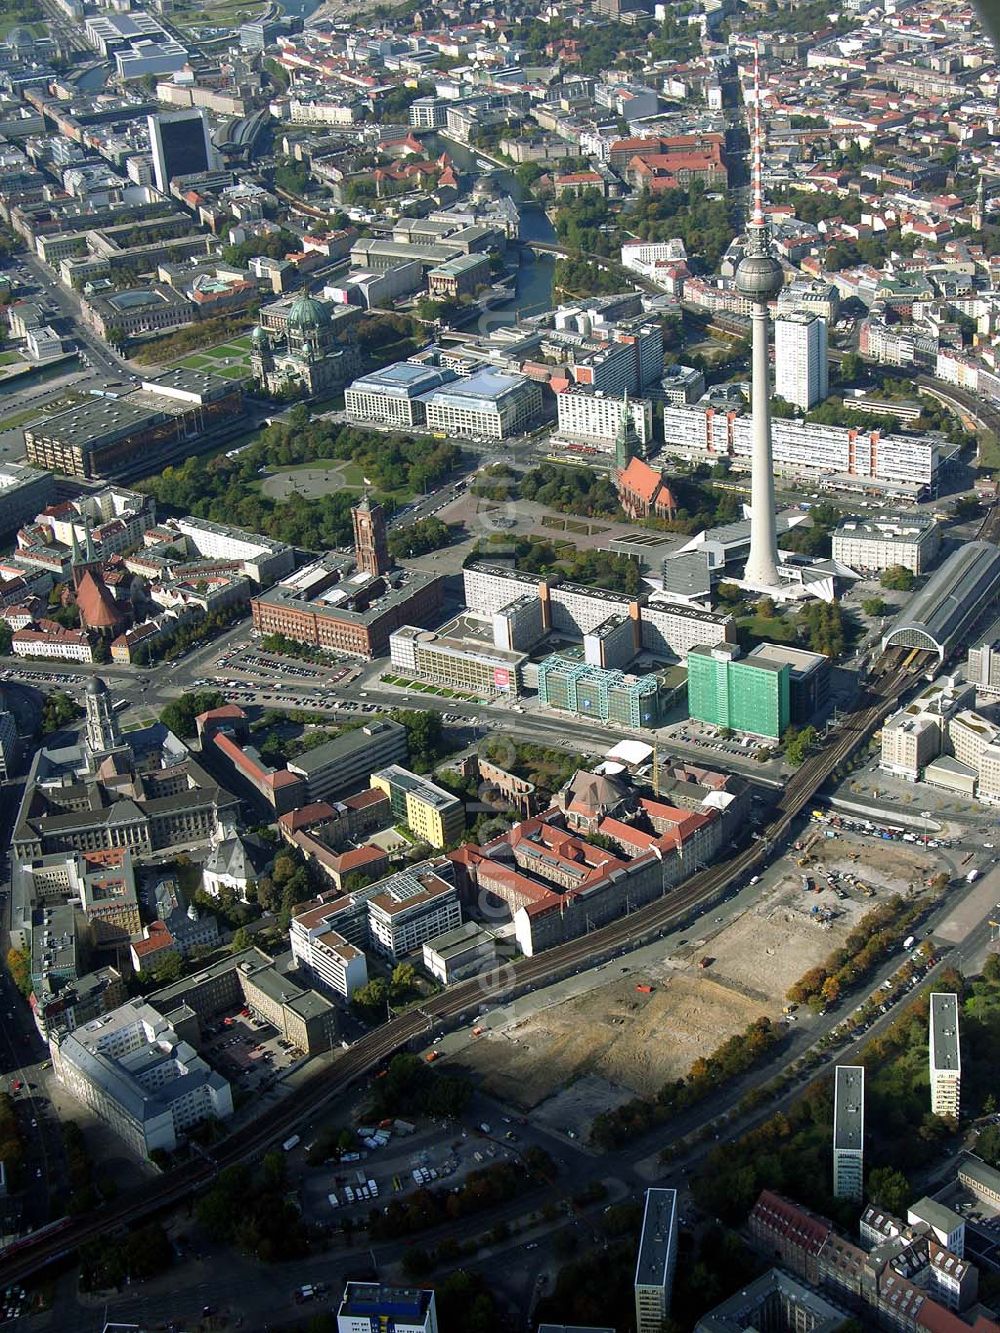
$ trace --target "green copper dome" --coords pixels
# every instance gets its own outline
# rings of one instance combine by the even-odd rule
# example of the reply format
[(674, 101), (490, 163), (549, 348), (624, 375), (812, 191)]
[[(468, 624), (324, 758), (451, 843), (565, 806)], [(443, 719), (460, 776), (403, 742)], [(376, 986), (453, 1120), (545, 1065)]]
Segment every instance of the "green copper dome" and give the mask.
[(300, 296), (292, 303), (288, 317), (288, 327), (303, 331), (325, 327), (330, 324), (330, 315), (328, 310), (321, 302), (310, 296), (305, 294)]

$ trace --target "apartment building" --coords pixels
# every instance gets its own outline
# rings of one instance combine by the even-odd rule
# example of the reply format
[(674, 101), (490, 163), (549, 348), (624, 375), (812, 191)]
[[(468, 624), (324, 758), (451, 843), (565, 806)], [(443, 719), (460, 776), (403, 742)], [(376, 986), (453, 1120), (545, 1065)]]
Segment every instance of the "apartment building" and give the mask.
[(677, 1191), (673, 1189), (653, 1188), (647, 1190), (634, 1282), (636, 1333), (659, 1333), (670, 1314), (679, 1228)]
[(993, 643), (985, 642), (969, 648), (966, 669), (966, 680), (979, 693), (989, 696), (1000, 696), (1000, 641)]
[(938, 716), (927, 713), (912, 713), (908, 709), (894, 715), (882, 725), (880, 767), (886, 771), (914, 782), (918, 780), (926, 766), (941, 753), (944, 721)]
[(823, 317), (814, 313), (791, 312), (779, 315), (775, 322), (775, 393), (805, 412), (828, 396), (827, 324)]
[(932, 1114), (957, 1120), (960, 1116), (961, 1068), (958, 999), (957, 994), (934, 992), (930, 998), (929, 1037), (929, 1065)]
[(652, 402), (648, 399), (628, 398), (574, 387), (556, 395), (558, 434), (563, 437), (589, 444), (605, 452), (612, 452), (627, 412), (639, 443), (644, 450), (648, 448), (653, 434)]
[(917, 514), (898, 514), (886, 513), (867, 517), (848, 516), (840, 523), (832, 538), (832, 557), (863, 574), (879, 572), (894, 566), (902, 566), (917, 574), (924, 573), (934, 561), (940, 548), (940, 526), (932, 516)]
[(863, 1195), (864, 1096), (864, 1066), (838, 1066), (836, 1067), (835, 1082), (833, 1142), (833, 1193), (835, 1198), (861, 1202)]
[(294, 960), (316, 982), (350, 1002), (356, 990), (368, 983), (367, 964), (364, 952), (328, 925), (329, 913), (325, 905), (301, 912), (291, 920), (289, 933), (291, 949)]

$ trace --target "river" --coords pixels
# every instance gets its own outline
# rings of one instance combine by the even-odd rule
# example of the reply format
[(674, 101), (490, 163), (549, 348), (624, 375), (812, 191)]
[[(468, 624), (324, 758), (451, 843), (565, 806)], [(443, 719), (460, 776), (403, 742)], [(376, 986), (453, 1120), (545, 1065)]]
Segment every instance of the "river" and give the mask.
[[(514, 324), (521, 316), (534, 315), (551, 308), (555, 259), (548, 255), (537, 255), (523, 245), (519, 253), (520, 260), (514, 298), (510, 303), (483, 315), (477, 326), (480, 333), (487, 333), (498, 326)], [(493, 172), (500, 188), (511, 196), (518, 205), (520, 214), (520, 235), (523, 242), (538, 241), (555, 241), (556, 234), (543, 208), (533, 201), (525, 201), (519, 184), (513, 171), (499, 166)], [(482, 159), (474, 150), (434, 132), (420, 137), (429, 157), (447, 153), (461, 172), (483, 175), (483, 170), (478, 164)]]

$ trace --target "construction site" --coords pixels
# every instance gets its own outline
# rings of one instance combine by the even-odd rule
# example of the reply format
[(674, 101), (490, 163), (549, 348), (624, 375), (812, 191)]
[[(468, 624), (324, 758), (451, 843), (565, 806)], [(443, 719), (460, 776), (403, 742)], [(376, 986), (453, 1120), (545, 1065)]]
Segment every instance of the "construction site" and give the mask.
[(822, 963), (871, 909), (895, 893), (905, 898), (921, 889), (942, 866), (937, 853), (907, 844), (886, 844), (844, 832), (828, 838), (818, 827), (742, 894), (742, 906), (723, 917), (712, 911), (701, 918), (698, 931), (650, 945), (574, 980), (576, 993), (566, 995), (563, 983), (519, 1001), (450, 1057), (490, 1093), (547, 1121), (584, 1134), (593, 1115), (634, 1095), (653, 1096), (665, 1082), (686, 1076), (693, 1063), (762, 1015), (781, 1020), (789, 987), (810, 969)]

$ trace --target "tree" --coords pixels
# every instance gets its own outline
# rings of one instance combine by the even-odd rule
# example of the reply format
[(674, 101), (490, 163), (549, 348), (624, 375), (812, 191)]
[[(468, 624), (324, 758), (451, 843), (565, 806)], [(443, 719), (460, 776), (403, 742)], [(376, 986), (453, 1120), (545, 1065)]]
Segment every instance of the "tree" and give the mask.
[(376, 1021), (386, 1016), (387, 1006), (389, 998), (389, 984), (382, 977), (374, 977), (363, 986), (356, 990), (352, 998), (352, 1004), (369, 1021)]
[(26, 949), (11, 948), (7, 952), (7, 966), (13, 980), (18, 989), (26, 998), (30, 996), (32, 989), (30, 966), (30, 952)]
[(165, 706), (160, 715), (160, 722), (181, 739), (193, 738), (197, 733), (196, 718), (202, 713), (222, 706), (225, 702), (222, 694), (217, 691), (200, 691), (187, 694)]
[(866, 599), (862, 603), (862, 607), (866, 615), (874, 618), (884, 616), (887, 608), (884, 600), (878, 596)]
[(882, 572), (880, 579), (881, 586), (889, 590), (907, 592), (912, 590), (915, 581), (912, 571), (903, 566), (895, 565), (889, 567)]
[(234, 933), (230, 944), (231, 951), (235, 953), (244, 950), (252, 945), (252, 938), (249, 932), (244, 927), (240, 927)]
[(912, 1196), (912, 1188), (908, 1179), (900, 1170), (890, 1167), (877, 1167), (870, 1172), (868, 1184), (868, 1197), (870, 1202), (883, 1208), (895, 1217), (903, 1217)]
[(0, 655), (10, 655), (12, 644), (12, 636), (13, 632), (8, 621), (0, 619)]
[(786, 758), (791, 765), (798, 766), (804, 761), (816, 737), (816, 731), (811, 725), (803, 728), (789, 727), (784, 734), (783, 739)]

